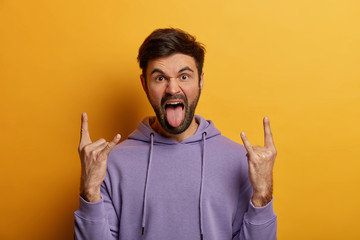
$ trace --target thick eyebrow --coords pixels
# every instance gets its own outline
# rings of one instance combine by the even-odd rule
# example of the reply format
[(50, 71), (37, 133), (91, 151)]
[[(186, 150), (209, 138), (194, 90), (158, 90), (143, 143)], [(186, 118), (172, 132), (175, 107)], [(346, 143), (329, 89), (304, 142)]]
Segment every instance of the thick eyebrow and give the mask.
[[(153, 69), (150, 75), (155, 74), (153, 73), (158, 73), (165, 74), (165, 72), (160, 69), (156, 68), (154, 69)], [(188, 70), (189, 71), (194, 72), (190, 67), (186, 66), (187, 67), (184, 67), (177, 72), (180, 73)]]
[(187, 66), (183, 68), (178, 71), (178, 73), (180, 73), (187, 70), (193, 72), (195, 72), (189, 67)]
[(165, 72), (160, 69), (156, 68), (154, 69), (153, 69), (150, 75), (155, 74), (153, 73), (158, 73), (165, 74)]

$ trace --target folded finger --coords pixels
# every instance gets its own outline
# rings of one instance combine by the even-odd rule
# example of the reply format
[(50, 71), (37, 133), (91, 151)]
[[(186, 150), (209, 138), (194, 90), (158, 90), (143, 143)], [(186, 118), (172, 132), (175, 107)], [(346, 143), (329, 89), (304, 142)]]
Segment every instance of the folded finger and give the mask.
[(120, 134), (117, 134), (113, 139), (111, 142), (107, 143), (107, 144), (103, 150), (104, 154), (108, 154), (116, 145), (120, 140), (121, 138)]

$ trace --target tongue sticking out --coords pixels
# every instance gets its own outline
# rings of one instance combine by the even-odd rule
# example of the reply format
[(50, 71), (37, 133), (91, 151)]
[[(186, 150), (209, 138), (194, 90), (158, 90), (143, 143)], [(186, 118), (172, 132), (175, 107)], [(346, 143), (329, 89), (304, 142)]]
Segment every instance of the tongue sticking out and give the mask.
[(166, 108), (166, 117), (169, 124), (173, 127), (178, 127), (181, 123), (183, 119), (183, 110), (182, 106), (179, 105), (174, 107), (170, 106)]

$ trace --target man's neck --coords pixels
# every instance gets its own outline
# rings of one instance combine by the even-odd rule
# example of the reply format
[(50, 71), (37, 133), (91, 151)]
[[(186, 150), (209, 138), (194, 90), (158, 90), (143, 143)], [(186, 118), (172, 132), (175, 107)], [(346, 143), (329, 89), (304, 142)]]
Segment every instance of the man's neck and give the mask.
[(189, 127), (183, 132), (179, 134), (171, 134), (165, 131), (162, 127), (158, 121), (156, 117), (155, 117), (153, 122), (150, 122), (150, 125), (153, 130), (159, 134), (163, 136), (174, 140), (178, 142), (181, 142), (186, 139), (192, 136), (196, 133), (197, 130), (199, 125), (195, 119), (195, 117), (193, 117), (193, 119)]

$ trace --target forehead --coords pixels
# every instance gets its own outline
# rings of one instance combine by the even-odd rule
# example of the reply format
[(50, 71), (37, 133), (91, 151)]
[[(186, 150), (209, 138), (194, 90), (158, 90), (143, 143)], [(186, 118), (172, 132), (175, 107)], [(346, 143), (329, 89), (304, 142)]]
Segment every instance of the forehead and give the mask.
[(148, 62), (148, 64), (146, 74), (148, 75), (155, 69), (159, 69), (168, 74), (174, 74), (178, 73), (179, 70), (185, 68), (183, 67), (188, 67), (192, 69), (196, 74), (197, 72), (196, 64), (194, 58), (188, 55), (180, 53), (174, 53), (174, 54), (164, 57), (153, 59)]

